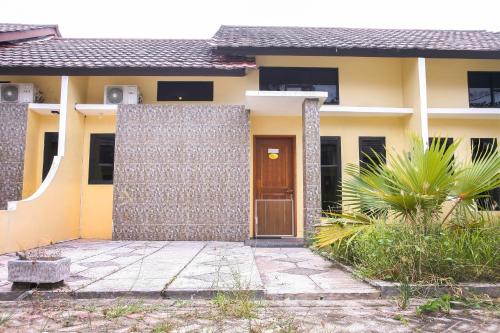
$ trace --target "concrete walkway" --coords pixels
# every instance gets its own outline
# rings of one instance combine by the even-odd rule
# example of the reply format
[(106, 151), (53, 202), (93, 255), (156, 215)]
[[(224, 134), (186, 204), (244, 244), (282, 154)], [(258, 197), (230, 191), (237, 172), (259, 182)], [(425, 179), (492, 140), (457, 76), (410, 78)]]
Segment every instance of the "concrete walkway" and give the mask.
[[(209, 297), (216, 291), (229, 291), (250, 290), (258, 296), (273, 299), (341, 299), (376, 298), (380, 295), (377, 290), (336, 268), (332, 264), (305, 248), (250, 248), (242, 243), (220, 242), (171, 242), (75, 240), (45, 247), (43, 251), (47, 254), (55, 253), (72, 258), (71, 275), (62, 286), (42, 292), (48, 296), (57, 297), (70, 295), (81, 298), (127, 296), (169, 297), (174, 298)], [(14, 299), (26, 291), (21, 288), (15, 288), (7, 280), (7, 261), (15, 257), (12, 253), (0, 256), (0, 299)]]

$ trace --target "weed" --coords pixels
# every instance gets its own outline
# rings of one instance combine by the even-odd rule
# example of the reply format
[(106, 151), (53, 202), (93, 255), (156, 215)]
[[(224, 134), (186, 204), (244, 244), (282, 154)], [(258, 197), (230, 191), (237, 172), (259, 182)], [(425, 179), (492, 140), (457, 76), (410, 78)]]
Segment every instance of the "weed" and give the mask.
[(154, 333), (167, 333), (172, 332), (175, 328), (175, 324), (171, 322), (167, 321), (163, 322), (162, 322), (155, 325), (151, 332)]
[(423, 304), (417, 307), (416, 311), (418, 315), (426, 313), (442, 312), (449, 313), (449, 312), (451, 308), (451, 302), (450, 302), (452, 298), (449, 294), (446, 294), (438, 298), (430, 300)]
[(371, 232), (359, 236), (349, 244), (343, 243), (331, 247), (331, 254), (336, 259), (354, 266), (364, 277), (402, 282), (432, 284), (439, 280), (445, 280), (457, 282), (464, 281), (496, 281), (500, 276), (498, 261), (498, 243), (500, 239), (500, 219), (480, 221), (478, 227), (455, 229), (442, 227), (436, 224), (428, 225), (425, 234), (418, 225), (407, 224), (401, 221), (385, 222), (377, 222)]
[(0, 327), (6, 325), (8, 321), (12, 318), (12, 315), (10, 314), (1, 314), (0, 317)]
[(227, 317), (243, 318), (247, 319), (251, 319), (256, 317), (256, 311), (258, 304), (254, 300), (253, 293), (249, 291), (233, 291), (229, 292), (217, 292), (213, 298), (212, 302), (217, 308), (220, 314)]
[(77, 319), (77, 317), (73, 315), (68, 315), (70, 316), (64, 316), (64, 320), (63, 321), (62, 326), (66, 328), (67, 327), (69, 327), (74, 326)]
[(408, 326), (409, 322), (409, 321), (404, 315), (400, 314), (396, 314), (393, 318), (396, 320), (400, 321), (404, 326)]
[(417, 307), (416, 311), (419, 315), (421, 314), (437, 312), (443, 312), (447, 313), (453, 308), (468, 308), (477, 309), (481, 308), (494, 310), (498, 311), (500, 309), (500, 305), (492, 300), (489, 296), (485, 295), (476, 295), (472, 294), (467, 297), (456, 295), (445, 294), (441, 296), (441, 297), (429, 300), (429, 301)]
[(119, 303), (109, 308), (103, 309), (103, 314), (106, 319), (112, 319), (137, 313), (144, 313), (153, 311), (155, 307), (144, 305), (142, 301), (138, 301), (138, 302), (122, 304), (123, 303)]
[(85, 305), (81, 306), (81, 309), (85, 311), (90, 313), (94, 313), (97, 309), (96, 305), (92, 304), (88, 305)]
[(402, 282), (404, 283), (401, 283), (398, 289), (399, 289), (399, 295), (397, 299), (398, 307), (403, 310), (404, 310), (408, 307), (410, 299), (411, 298), (413, 293), (412, 288), (407, 282)]
[(276, 316), (276, 321), (274, 325), (274, 331), (276, 331), (280, 333), (294, 333), (299, 331), (299, 327), (294, 318), (290, 315), (283, 313), (278, 313)]

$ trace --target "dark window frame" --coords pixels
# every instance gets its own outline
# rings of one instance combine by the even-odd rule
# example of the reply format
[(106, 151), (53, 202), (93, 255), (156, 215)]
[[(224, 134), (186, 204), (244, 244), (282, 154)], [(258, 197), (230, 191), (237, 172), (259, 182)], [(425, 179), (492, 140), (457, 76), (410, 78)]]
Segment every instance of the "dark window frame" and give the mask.
[[(157, 101), (177, 101), (181, 102), (188, 101), (213, 101), (214, 97), (214, 81), (157, 81)], [(175, 94), (172, 92), (178, 92)]]
[[(57, 156), (58, 150), (59, 132), (45, 132), (44, 135), (43, 163), (42, 168), (42, 182), (46, 177), (50, 170), (54, 157)], [(55, 145), (55, 155), (53, 149)]]
[[(309, 72), (309, 75), (314, 76), (314, 73), (320, 73), (324, 75), (327, 71), (332, 73), (335, 84), (331, 82), (325, 83), (315, 83), (312, 81), (307, 83), (302, 83), (302, 85), (309, 85), (309, 86), (322, 84), (323, 85), (335, 85), (335, 89), (336, 99), (329, 103), (328, 97), (324, 104), (331, 105), (337, 105), (340, 103), (339, 88), (339, 69), (335, 67), (285, 67), (265, 66), (259, 67), (259, 90), (264, 91), (277, 91), (274, 89), (269, 89), (269, 85), (273, 84), (271, 81), (269, 77), (272, 75), (280, 76), (285, 76), (284, 72), (288, 71), (292, 72), (294, 71), (300, 75), (304, 75), (304, 72)], [(283, 82), (284, 85), (293, 85), (291, 83)], [(301, 90), (304, 91), (319, 91), (317, 90)], [(292, 83), (299, 86), (299, 83)], [(293, 73), (288, 75), (293, 76)], [(288, 92), (288, 89), (283, 90)], [(274, 74), (270, 74), (273, 72), (274, 70)]]
[(323, 195), (324, 191), (323, 180), (323, 168), (335, 168), (337, 176), (338, 190), (334, 195), (335, 198), (334, 203), (337, 207), (336, 210), (334, 207), (333, 211), (340, 213), (342, 209), (342, 192), (341, 188), (342, 180), (342, 166), (341, 143), (341, 136), (320, 136), (321, 147), (324, 145), (332, 144), (336, 145), (336, 151), (335, 153), (337, 157), (337, 164), (323, 164), (323, 159), (321, 159), (321, 194), (322, 200), (321, 204), (322, 206), (322, 210), (325, 211), (325, 196)]
[[(484, 211), (491, 211), (491, 204), (490, 199), (496, 202), (496, 208), (492, 211), (500, 211), (500, 187), (499, 187), (487, 192), (490, 196), (490, 198), (481, 198), (476, 200), (479, 210)], [(482, 144), (487, 145), (493, 145), (496, 150), (498, 147), (497, 138), (471, 138), (471, 149), (472, 161), (474, 161), (482, 155), (480, 150), (479, 152), (474, 148), (478, 146), (481, 147)]]
[[(370, 162), (368, 158), (365, 154), (365, 153), (368, 155), (372, 154), (372, 148), (371, 145), (366, 153), (363, 149), (364, 147), (370, 141), (375, 141), (379, 140), (382, 141), (383, 152), (382, 157), (382, 161), (385, 165), (387, 159), (386, 138), (385, 136), (359, 136), (358, 142), (359, 156), (359, 166), (362, 167)], [(373, 161), (375, 162), (379, 161), (373, 157)]]
[[(115, 133), (91, 133), (90, 136), (89, 162), (88, 183), (90, 185), (108, 185), (113, 184), (114, 172), (114, 153)], [(112, 141), (113, 151), (113, 159), (112, 163), (102, 163), (99, 161), (100, 153), (100, 147), (105, 145), (107, 146), (111, 146), (110, 141)], [(99, 169), (103, 166), (108, 166), (111, 165), (113, 171), (111, 175), (111, 179), (103, 179), (101, 173)]]
[[(495, 98), (494, 89), (500, 89), (500, 71), (467, 71), (468, 96), (469, 106), (471, 108), (500, 108), (500, 100), (497, 106), (495, 103)], [(471, 81), (473, 80), (472, 75), (486, 75), (488, 76), (490, 95), (490, 101), (489, 105), (473, 105), (471, 99), (470, 89), (475, 87), (471, 87)], [(494, 75), (498, 76), (499, 86), (497, 87), (494, 86)]]

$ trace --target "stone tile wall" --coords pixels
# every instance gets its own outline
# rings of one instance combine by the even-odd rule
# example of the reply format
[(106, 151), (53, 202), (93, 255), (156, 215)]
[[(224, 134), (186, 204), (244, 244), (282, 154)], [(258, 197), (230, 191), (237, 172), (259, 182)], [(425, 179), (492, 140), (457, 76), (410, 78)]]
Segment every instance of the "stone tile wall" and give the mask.
[(241, 241), (248, 238), (249, 232), (250, 150), (249, 115), (243, 106), (229, 105), (121, 105), (118, 111), (115, 153), (113, 217), (113, 238), (120, 240), (210, 240)]
[(22, 196), (24, 160), (26, 141), (26, 137), (28, 108), (28, 104), (6, 103), (0, 103), (0, 210), (7, 210), (7, 202), (10, 201), (20, 200)]
[(313, 230), (313, 225), (317, 222), (321, 215), (321, 160), (320, 125), (319, 107), (320, 107), (318, 99), (305, 99), (303, 103), (303, 110), (302, 114), (303, 120), (303, 152), (304, 192), (304, 237), (307, 238)]

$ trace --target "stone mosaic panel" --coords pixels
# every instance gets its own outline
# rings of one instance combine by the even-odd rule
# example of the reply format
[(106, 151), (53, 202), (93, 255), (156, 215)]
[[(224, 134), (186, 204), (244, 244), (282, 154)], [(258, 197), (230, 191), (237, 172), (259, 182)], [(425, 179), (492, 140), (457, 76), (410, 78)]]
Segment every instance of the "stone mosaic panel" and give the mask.
[(312, 230), (313, 226), (317, 221), (321, 213), (321, 159), (320, 128), (319, 103), (318, 99), (305, 99), (303, 105), (303, 110), (302, 114), (303, 122), (303, 152), (304, 192), (304, 231), (306, 237)]
[(210, 240), (241, 241), (248, 238), (250, 175), (249, 147), (250, 141), (248, 113), (243, 106), (229, 105), (121, 105), (118, 112), (115, 151), (113, 220), (113, 238), (120, 240)]
[(28, 108), (28, 104), (6, 103), (0, 103), (0, 210), (7, 209), (7, 202), (10, 201), (20, 200), (22, 195), (24, 160), (26, 138)]

